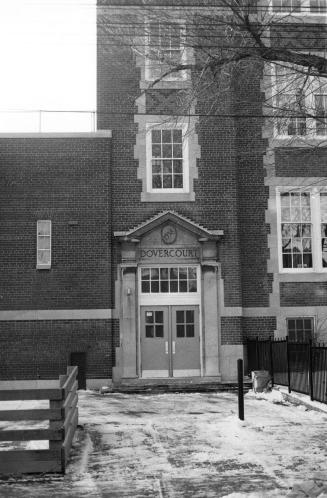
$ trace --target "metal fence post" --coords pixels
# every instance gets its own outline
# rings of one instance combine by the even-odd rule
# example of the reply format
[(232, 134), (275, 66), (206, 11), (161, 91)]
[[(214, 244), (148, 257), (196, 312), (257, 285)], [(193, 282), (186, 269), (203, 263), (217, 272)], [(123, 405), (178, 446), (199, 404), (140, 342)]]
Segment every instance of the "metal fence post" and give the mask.
[(289, 343), (288, 336), (286, 336), (286, 349), (287, 363), (287, 367), (288, 385), (288, 392), (291, 393), (291, 374), (290, 369), (289, 352)]
[(243, 360), (238, 358), (237, 362), (238, 380), (238, 406), (239, 418), (240, 420), (244, 420), (244, 396), (243, 375)]
[(312, 347), (312, 338), (311, 340), (310, 338), (308, 347), (309, 359), (309, 382), (310, 398), (313, 402), (314, 399), (313, 388), (313, 366)]
[(271, 336), (269, 337), (270, 345), (270, 362), (271, 376), (272, 388), (274, 385), (274, 378), (273, 355), (273, 344)]

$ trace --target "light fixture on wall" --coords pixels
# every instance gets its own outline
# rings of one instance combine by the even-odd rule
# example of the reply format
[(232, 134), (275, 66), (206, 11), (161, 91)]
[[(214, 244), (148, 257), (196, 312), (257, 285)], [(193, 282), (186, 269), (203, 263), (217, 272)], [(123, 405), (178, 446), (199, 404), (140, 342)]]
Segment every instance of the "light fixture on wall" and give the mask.
[(132, 292), (131, 288), (127, 288), (127, 294), (129, 297), (132, 293)]

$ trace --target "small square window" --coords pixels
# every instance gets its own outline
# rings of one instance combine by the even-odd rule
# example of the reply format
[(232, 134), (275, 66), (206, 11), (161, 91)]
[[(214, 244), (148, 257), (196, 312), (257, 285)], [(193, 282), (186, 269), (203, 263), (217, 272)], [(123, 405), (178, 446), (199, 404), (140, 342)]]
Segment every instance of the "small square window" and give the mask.
[(290, 341), (299, 342), (307, 342), (311, 339), (313, 339), (314, 327), (314, 319), (311, 317), (300, 317), (296, 318), (287, 318), (287, 329), (288, 337)]

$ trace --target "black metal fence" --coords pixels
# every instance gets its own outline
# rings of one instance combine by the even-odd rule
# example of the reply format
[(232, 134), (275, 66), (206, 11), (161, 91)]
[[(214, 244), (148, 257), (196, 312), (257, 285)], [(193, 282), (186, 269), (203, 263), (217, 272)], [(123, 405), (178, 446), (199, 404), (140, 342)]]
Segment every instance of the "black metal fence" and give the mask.
[(288, 386), (289, 392), (294, 391), (310, 395), (311, 400), (316, 400), (327, 404), (327, 345), (308, 343), (292, 342), (287, 339), (247, 340), (248, 373), (254, 370), (268, 370), (272, 378), (273, 383)]

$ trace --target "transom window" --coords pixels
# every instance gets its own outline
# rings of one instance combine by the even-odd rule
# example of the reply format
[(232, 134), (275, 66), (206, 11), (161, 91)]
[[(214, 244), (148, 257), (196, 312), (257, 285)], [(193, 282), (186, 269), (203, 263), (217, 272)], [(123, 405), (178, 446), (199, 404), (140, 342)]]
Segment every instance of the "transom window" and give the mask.
[(292, 189), (286, 192), (280, 192), (279, 197), (279, 215), (280, 227), (279, 231), (280, 245), (280, 265), (282, 269), (292, 271), (296, 270), (305, 271), (321, 271), (327, 268), (327, 193), (326, 188), (320, 192), (318, 188), (307, 191)]
[(154, 129), (151, 133), (151, 150), (152, 156), (151, 160), (152, 168), (152, 189), (183, 189), (183, 135), (181, 129), (171, 128), (173, 129)]
[(313, 338), (314, 324), (314, 319), (311, 317), (302, 317), (298, 318), (287, 318), (287, 327), (288, 337), (290, 341), (301, 342), (309, 342), (309, 340)]
[(192, 293), (197, 292), (197, 267), (186, 267), (180, 266), (178, 267), (163, 267), (141, 268), (141, 292), (144, 293)]
[(178, 338), (187, 337), (194, 337), (194, 310), (177, 310), (176, 313), (176, 335)]
[[(148, 79), (153, 80), (160, 79), (162, 75), (169, 73), (170, 70), (182, 63), (184, 58), (183, 28), (182, 24), (169, 22), (151, 22), (147, 24), (148, 34), (148, 48), (147, 57)], [(185, 71), (176, 71), (166, 75), (163, 80), (179, 80), (185, 78)]]

